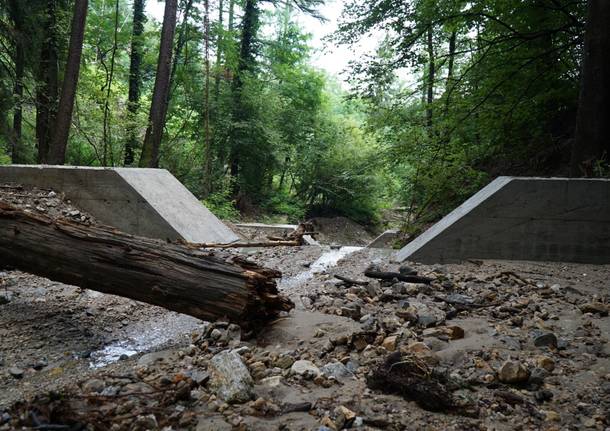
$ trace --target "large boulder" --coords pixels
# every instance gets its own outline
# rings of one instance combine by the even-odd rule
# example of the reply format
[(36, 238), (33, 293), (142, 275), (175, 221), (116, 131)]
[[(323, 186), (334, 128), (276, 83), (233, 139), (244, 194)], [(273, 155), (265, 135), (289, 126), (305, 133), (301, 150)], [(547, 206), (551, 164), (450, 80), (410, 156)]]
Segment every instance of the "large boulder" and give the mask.
[(210, 375), (209, 387), (219, 398), (228, 403), (243, 403), (252, 399), (254, 382), (247, 368), (238, 353), (230, 350), (225, 350), (212, 357), (208, 370)]

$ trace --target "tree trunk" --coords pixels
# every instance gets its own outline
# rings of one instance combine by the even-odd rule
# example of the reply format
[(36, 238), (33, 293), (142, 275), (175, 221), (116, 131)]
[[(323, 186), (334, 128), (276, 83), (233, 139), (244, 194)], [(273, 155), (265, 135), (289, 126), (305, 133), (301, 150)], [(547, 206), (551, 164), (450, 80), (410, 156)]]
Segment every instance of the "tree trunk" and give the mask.
[(114, 75), (115, 62), (118, 45), (119, 10), (119, 0), (115, 0), (115, 14), (113, 40), (113, 44), (111, 54), (111, 61), (106, 84), (106, 94), (104, 106), (103, 127), (103, 150), (102, 165), (107, 167), (108, 159), (108, 153), (110, 153), (110, 161), (111, 165), (114, 165), (114, 161), (111, 141), (110, 128), (110, 118), (111, 114), (109, 106)]
[[(193, 4), (193, 0), (187, 0), (184, 10), (183, 18), (181, 23), (175, 50), (170, 76), (170, 83), (176, 84), (174, 79), (178, 64), (180, 61), (181, 54), (184, 47), (187, 41), (187, 31), (188, 21), (191, 11)], [(168, 106), (171, 99), (172, 91), (168, 95)], [(175, 89), (175, 85), (172, 89), (173, 90)]]
[(216, 252), (209, 254), (176, 244), (128, 235), (107, 227), (88, 226), (31, 214), (0, 201), (0, 253), (2, 264), (57, 281), (149, 303), (206, 320), (225, 318), (241, 325), (262, 323), (293, 307), (292, 302), (279, 294), (274, 279), (282, 275), (277, 271), (263, 268), (238, 258)]
[(428, 128), (431, 128), (433, 119), (432, 105), (434, 93), (435, 65), (434, 49), (433, 42), (433, 33), (432, 26), (430, 26), (427, 33), (427, 47), (429, 62), (428, 68), (427, 85), (426, 115), (426, 124)]
[(216, 71), (214, 81), (214, 98), (215, 104), (217, 107), (220, 93), (220, 80), (223, 67), (221, 67), (222, 57), (223, 59), (224, 39), (223, 16), (224, 11), (223, 10), (223, 0), (219, 0), (218, 7), (219, 8), (218, 15), (217, 35), (216, 52)]
[(55, 124), (55, 120), (57, 109), (58, 87), (58, 41), (56, 26), (56, 0), (47, 0), (47, 19), (45, 23), (45, 40), (41, 47), (38, 77), (40, 84), (36, 90), (36, 133), (38, 144), (38, 162), (45, 165), (48, 161), (48, 156), (51, 138), (51, 126)]
[(140, 68), (143, 56), (142, 49), (143, 44), (142, 37), (144, 27), (145, 17), (144, 11), (145, 5), (145, 0), (134, 0), (133, 13), (133, 25), (131, 43), (131, 50), (129, 79), (128, 102), (127, 108), (129, 112), (130, 126), (130, 130), (125, 145), (125, 152), (124, 165), (131, 166), (135, 159), (135, 151), (138, 146), (138, 140), (135, 126), (136, 122), (136, 117), (139, 107), (141, 76), (141, 72)]
[(590, 176), (595, 174), (595, 168), (598, 161), (602, 160), (607, 164), (610, 159), (610, 106), (610, 40), (610, 2), (606, 0), (589, 0), (585, 33), (582, 75), (575, 136), (572, 152), (571, 169), (571, 176)]
[(145, 167), (154, 168), (158, 167), (161, 141), (166, 118), (168, 97), (170, 86), (170, 71), (172, 63), (172, 54), (173, 42), (176, 24), (177, 4), (177, 0), (166, 0), (157, 68), (148, 124), (143, 145), (142, 152), (139, 163), (139, 167)]
[(452, 91), (453, 83), (454, 67), (456, 44), (457, 33), (454, 29), (450, 36), (449, 42), (448, 63), (447, 76), (445, 92), (445, 116), (449, 109), (450, 99), (450, 95)]
[[(255, 43), (260, 12), (258, 7), (257, 0), (246, 0), (243, 17), (240, 48), (237, 72), (232, 84), (233, 98), (233, 122), (243, 122), (248, 115), (243, 105), (242, 96), (243, 78), (246, 73), (253, 69), (255, 60)], [(240, 168), (239, 164), (240, 142), (243, 139), (242, 132), (233, 127), (231, 135), (232, 139), (230, 157), (230, 173), (233, 180), (233, 189), (232, 193), (234, 197), (238, 196), (240, 191), (239, 182), (239, 176)]]
[(209, 0), (204, 0), (204, 40), (205, 62), (204, 116), (204, 128), (205, 138), (204, 142), (205, 158), (203, 177), (203, 193), (206, 198), (211, 192), (211, 173), (212, 169), (211, 160), (212, 156), (210, 136), (210, 129), (209, 125), (210, 119), (210, 105), (209, 101), (210, 89), (210, 75), (209, 46)]
[(15, 51), (14, 55), (15, 79), (13, 93), (14, 102), (13, 117), (13, 129), (11, 135), (11, 155), (12, 163), (19, 163), (22, 161), (20, 155), (21, 149), (22, 121), (23, 117), (22, 112), (23, 86), (25, 63), (25, 36), (24, 19), (22, 7), (19, 2), (15, 0), (8, 1), (10, 17), (13, 22), (14, 32), (14, 47)]
[(71, 124), (72, 115), (78, 80), (88, 5), (88, 0), (75, 0), (68, 54), (56, 120), (54, 126), (55, 130), (49, 151), (49, 164), (63, 165), (65, 162), (65, 156)]

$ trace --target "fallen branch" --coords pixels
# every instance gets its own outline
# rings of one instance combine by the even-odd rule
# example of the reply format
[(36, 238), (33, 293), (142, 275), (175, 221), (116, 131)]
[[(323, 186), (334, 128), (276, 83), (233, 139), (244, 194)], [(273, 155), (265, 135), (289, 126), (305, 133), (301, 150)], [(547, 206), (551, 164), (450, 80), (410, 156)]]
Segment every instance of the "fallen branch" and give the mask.
[(397, 279), (404, 282), (417, 283), (430, 284), (433, 280), (430, 278), (421, 276), (413, 275), (404, 275), (397, 272), (391, 272), (372, 270), (367, 270), (363, 273), (366, 277), (384, 280), (390, 280)]
[(178, 244), (171, 244), (156, 240), (132, 236), (104, 226), (88, 226), (64, 220), (54, 220), (46, 216), (32, 214), (0, 201), (0, 261), (5, 265), (60, 282), (149, 303), (206, 320), (226, 319), (247, 326), (263, 322), (276, 317), (282, 311), (287, 311), (294, 307), (292, 302), (278, 293), (275, 280), (282, 275), (278, 271), (267, 269), (237, 257), (195, 250)]
[(179, 241), (177, 242), (189, 248), (194, 249), (205, 249), (209, 248), (224, 249), (235, 248), (258, 247), (265, 247), (288, 246), (297, 246), (301, 245), (299, 242), (290, 240), (291, 241), (285, 240), (287, 241), (278, 241), (256, 242), (238, 242), (226, 244), (214, 243), (191, 243), (183, 241)]

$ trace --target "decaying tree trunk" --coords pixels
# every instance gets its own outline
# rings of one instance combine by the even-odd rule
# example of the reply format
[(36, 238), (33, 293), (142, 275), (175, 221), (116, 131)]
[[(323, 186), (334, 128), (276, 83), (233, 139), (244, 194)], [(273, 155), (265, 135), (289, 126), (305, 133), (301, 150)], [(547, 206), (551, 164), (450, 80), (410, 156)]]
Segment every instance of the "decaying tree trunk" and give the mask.
[(108, 227), (91, 226), (30, 214), (0, 201), (0, 262), (3, 266), (12, 267), (57, 281), (106, 293), (118, 295), (160, 306), (206, 320), (224, 318), (244, 326), (256, 326), (294, 307), (293, 303), (278, 293), (274, 279), (282, 275), (278, 271), (263, 268), (238, 258), (218, 253), (206, 253), (180, 245), (128, 235)]

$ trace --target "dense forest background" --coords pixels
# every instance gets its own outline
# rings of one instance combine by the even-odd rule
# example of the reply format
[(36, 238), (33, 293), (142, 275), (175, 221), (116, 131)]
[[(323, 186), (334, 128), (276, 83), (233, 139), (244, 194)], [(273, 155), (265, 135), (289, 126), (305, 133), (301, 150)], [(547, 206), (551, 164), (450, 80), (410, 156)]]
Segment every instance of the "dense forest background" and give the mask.
[(375, 53), (358, 59), (346, 70), (347, 84), (312, 66), (310, 36), (298, 25), (297, 15), (307, 14), (322, 19), (318, 11), (324, 0), (166, 0), (163, 23), (145, 15), (145, 0), (0, 0), (0, 163), (36, 163), (167, 168), (223, 218), (275, 216), (294, 221), (313, 215), (344, 215), (364, 223), (382, 222), (387, 210), (402, 208), (402, 220), (410, 226), (435, 220), (498, 175), (608, 176), (608, 63), (607, 59), (609, 7), (605, 0), (471, 0), (346, 0), (338, 29), (329, 39), (328, 44), (351, 46), (372, 33), (384, 35)]

